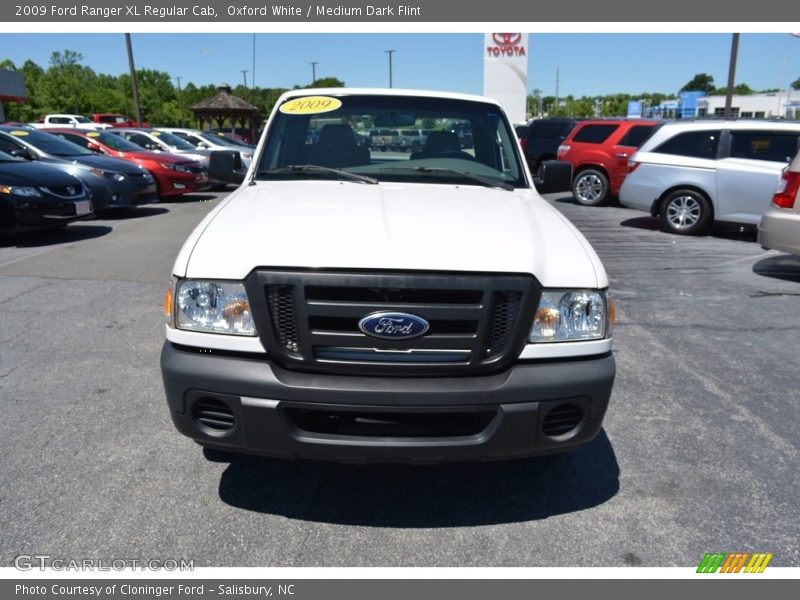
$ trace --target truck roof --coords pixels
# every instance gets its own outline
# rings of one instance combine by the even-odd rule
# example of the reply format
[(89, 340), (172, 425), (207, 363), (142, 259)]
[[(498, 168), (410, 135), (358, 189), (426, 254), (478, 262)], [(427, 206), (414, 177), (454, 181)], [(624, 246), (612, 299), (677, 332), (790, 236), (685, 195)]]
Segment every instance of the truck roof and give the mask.
[(492, 98), (476, 95), (441, 91), (387, 88), (308, 88), (297, 90), (286, 91), (279, 100), (314, 95), (370, 95), (403, 96), (412, 97), (416, 96), (481, 102), (494, 104), (500, 106), (499, 102)]

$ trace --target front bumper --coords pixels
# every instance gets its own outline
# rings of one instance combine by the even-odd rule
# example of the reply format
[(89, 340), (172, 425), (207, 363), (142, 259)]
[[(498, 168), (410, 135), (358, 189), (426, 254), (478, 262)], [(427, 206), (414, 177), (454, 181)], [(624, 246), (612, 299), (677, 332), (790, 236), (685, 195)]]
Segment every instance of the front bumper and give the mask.
[(158, 195), (155, 180), (143, 181), (130, 180), (130, 179), (122, 183), (116, 183), (109, 185), (110, 191), (109, 203), (104, 208), (121, 207), (128, 207), (154, 203), (158, 201)]
[[(482, 460), (518, 458), (569, 450), (594, 438), (600, 429), (612, 389), (616, 366), (611, 353), (580, 360), (518, 363), (498, 374), (471, 377), (417, 378), (329, 375), (290, 372), (262, 358), (211, 353), (164, 343), (161, 358), (162, 375), (173, 423), (180, 432), (204, 445), (239, 452), (287, 458), (299, 457), (350, 462), (400, 462), (433, 463), (455, 460)], [(221, 406), (228, 426), (224, 431), (206, 426), (205, 415), (214, 413)], [(565, 415), (573, 420), (566, 430), (556, 422)]]
[(160, 197), (176, 196), (200, 191), (204, 186), (207, 187), (207, 178), (202, 179), (192, 174), (176, 174), (169, 172), (155, 176), (158, 183), (158, 190)]
[(68, 223), (89, 218), (94, 215), (92, 203), (87, 197), (78, 199), (85, 208), (79, 212), (77, 200), (64, 200), (57, 198), (47, 197), (43, 199), (18, 198), (8, 201), (0, 201), (0, 230), (10, 233), (14, 233), (62, 226)]
[(772, 206), (763, 214), (761, 222), (758, 228), (758, 243), (763, 247), (800, 255), (800, 213), (788, 209)]

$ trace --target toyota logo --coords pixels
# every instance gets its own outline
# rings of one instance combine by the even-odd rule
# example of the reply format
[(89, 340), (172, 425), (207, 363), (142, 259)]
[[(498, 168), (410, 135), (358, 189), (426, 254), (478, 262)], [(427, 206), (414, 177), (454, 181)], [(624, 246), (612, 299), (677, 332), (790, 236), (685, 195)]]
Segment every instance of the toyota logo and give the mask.
[(506, 46), (514, 46), (519, 44), (522, 38), (522, 33), (493, 33), (492, 36), (494, 41), (497, 45)]

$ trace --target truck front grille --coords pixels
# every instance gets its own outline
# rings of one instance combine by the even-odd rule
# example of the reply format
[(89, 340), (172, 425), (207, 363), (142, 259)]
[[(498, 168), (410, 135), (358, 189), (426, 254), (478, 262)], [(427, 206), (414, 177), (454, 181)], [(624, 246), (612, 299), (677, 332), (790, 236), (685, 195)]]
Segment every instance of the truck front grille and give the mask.
[[(463, 374), (501, 369), (516, 357), (524, 344), (540, 294), (540, 287), (533, 277), (521, 275), (479, 275), (410, 273), (349, 273), (322, 271), (285, 271), (255, 270), (247, 280), (248, 293), (257, 327), (272, 359), (289, 369), (332, 373), (410, 375)], [(378, 339), (359, 330), (359, 320), (378, 312), (399, 312), (412, 314), (427, 321), (430, 327), (424, 335), (410, 339)]]

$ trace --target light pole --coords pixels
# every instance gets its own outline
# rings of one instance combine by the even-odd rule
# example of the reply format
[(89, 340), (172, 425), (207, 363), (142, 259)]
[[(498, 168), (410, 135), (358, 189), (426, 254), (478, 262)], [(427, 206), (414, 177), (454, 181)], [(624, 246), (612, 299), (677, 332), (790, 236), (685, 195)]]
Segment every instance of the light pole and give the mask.
[(724, 117), (727, 119), (731, 117), (732, 107), (732, 98), (734, 90), (735, 75), (738, 51), (739, 37), (739, 33), (732, 33), (732, 40), (728, 76), (724, 113)]
[(125, 33), (126, 44), (132, 85), (133, 98), (136, 112), (137, 123), (141, 124), (141, 111), (139, 99), (135, 68), (134, 63), (130, 33)]
[(312, 86), (316, 84), (316, 70), (315, 68), (318, 63), (317, 61), (311, 61), (310, 64), (312, 68)]
[(183, 110), (182, 97), (181, 80), (181, 76), (176, 76), (178, 92), (179, 114), (179, 126), (183, 128)]
[(393, 81), (392, 58), (392, 54), (397, 50), (391, 49), (384, 52), (388, 54), (389, 77), (389, 87), (392, 88), (393, 86)]

